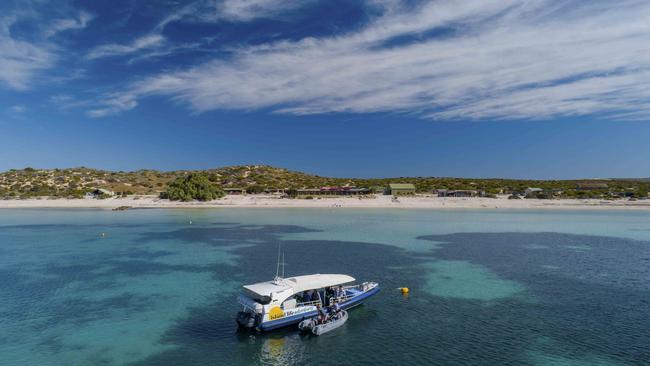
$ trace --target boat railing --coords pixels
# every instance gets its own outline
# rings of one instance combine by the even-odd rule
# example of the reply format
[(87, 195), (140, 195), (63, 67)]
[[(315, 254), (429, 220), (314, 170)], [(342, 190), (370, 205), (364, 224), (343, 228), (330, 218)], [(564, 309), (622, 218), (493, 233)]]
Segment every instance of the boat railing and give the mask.
[(377, 285), (375, 282), (363, 282), (363, 283), (351, 285), (343, 286), (342, 287), (343, 290), (352, 289), (358, 289), (363, 292), (367, 291), (373, 288)]
[[(373, 288), (377, 285), (372, 282), (363, 282), (365, 283), (351, 285), (341, 286), (342, 290), (356, 289), (362, 291), (360, 292), (365, 292)], [(344, 296), (333, 296), (328, 298), (328, 304), (332, 304), (334, 299), (337, 302), (344, 302), (354, 297), (359, 295), (359, 293), (353, 293), (351, 294), (346, 291)], [(308, 306), (314, 306), (318, 305), (322, 306), (322, 302), (319, 300), (312, 301), (296, 303), (295, 307)]]
[(337, 302), (344, 302), (354, 297), (358, 296), (362, 293), (366, 292), (375, 287), (376, 287), (376, 283), (370, 282), (363, 282), (365, 283), (353, 285), (341, 286), (342, 290), (357, 289), (361, 291), (361, 293), (353, 293), (351, 294), (346, 291), (344, 296), (334, 296), (329, 298), (329, 303), (332, 304), (334, 299)]
[(334, 299), (337, 302), (344, 302), (352, 298), (361, 295), (359, 294), (346, 294), (342, 296), (334, 296), (329, 298), (329, 303), (332, 304)]
[(296, 304), (296, 307), (309, 306), (311, 306), (322, 305), (320, 300), (313, 300), (315, 301), (301, 302)]
[(344, 302), (355, 296), (356, 295), (343, 295), (345, 296), (334, 297), (330, 297), (329, 300), (329, 304), (333, 304), (334, 302), (341, 303), (339, 302)]

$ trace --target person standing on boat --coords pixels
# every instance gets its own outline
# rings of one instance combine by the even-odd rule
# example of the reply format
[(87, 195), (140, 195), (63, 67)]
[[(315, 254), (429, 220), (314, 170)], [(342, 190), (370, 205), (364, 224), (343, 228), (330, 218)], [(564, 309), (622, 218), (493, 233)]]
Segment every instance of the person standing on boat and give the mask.
[(336, 291), (336, 297), (339, 299), (345, 296), (345, 292), (343, 291), (342, 286), (339, 286)]
[(325, 290), (325, 296), (328, 301), (326, 305), (330, 305), (331, 302), (333, 297), (335, 297), (335, 292), (333, 288), (331, 287), (327, 287)]
[(327, 319), (327, 312), (324, 308), (319, 305), (321, 304), (317, 304), (316, 307), (317, 307), (317, 311), (319, 315), (318, 323), (323, 324)]
[(310, 301), (316, 301), (318, 300), (318, 296), (316, 291), (312, 290), (310, 290), (308, 294), (308, 296), (310, 299)]
[(336, 300), (333, 306), (333, 318), (334, 316), (337, 320), (340, 316), (341, 310), (338, 300), (337, 302)]

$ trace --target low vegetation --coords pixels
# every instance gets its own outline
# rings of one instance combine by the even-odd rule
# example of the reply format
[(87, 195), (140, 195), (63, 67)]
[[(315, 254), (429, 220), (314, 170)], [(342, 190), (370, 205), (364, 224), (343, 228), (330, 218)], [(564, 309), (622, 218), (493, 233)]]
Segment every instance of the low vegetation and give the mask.
[(210, 181), (205, 173), (190, 173), (188, 174), (177, 178), (168, 185), (166, 191), (160, 193), (160, 197), (174, 201), (190, 201), (194, 200), (203, 201), (208, 201), (220, 198), (225, 195), (223, 189), (218, 185)]
[(488, 195), (509, 194), (522, 195), (527, 187), (537, 187), (544, 191), (539, 198), (598, 198), (605, 199), (614, 197), (647, 198), (649, 181), (642, 179), (553, 180), (478, 179), (434, 177), (401, 177), (376, 179), (362, 178), (331, 178), (262, 165), (247, 165), (197, 171), (170, 171), (142, 170), (130, 172), (117, 172), (85, 168), (59, 169), (40, 169), (28, 168), (0, 173), (0, 198), (56, 197), (69, 198), (82, 198), (86, 193), (99, 188), (110, 190), (120, 197), (135, 195), (161, 195), (176, 199), (199, 199), (222, 196), (222, 188), (243, 188), (249, 193), (271, 192), (281, 190), (288, 192), (298, 189), (350, 185), (369, 188), (384, 187), (391, 183), (413, 183), (418, 193), (431, 193), (435, 189), (464, 190), (481, 190)]

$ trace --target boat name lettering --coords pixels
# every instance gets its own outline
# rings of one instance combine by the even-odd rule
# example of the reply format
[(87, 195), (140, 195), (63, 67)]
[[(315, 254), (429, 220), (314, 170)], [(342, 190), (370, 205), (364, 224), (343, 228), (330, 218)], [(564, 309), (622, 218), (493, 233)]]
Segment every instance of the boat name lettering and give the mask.
[(270, 311), (269, 316), (269, 320), (274, 320), (299, 314), (310, 311), (313, 307), (307, 306), (305, 307), (304, 307), (293, 309), (286, 310), (282, 311), (279, 307), (275, 307)]

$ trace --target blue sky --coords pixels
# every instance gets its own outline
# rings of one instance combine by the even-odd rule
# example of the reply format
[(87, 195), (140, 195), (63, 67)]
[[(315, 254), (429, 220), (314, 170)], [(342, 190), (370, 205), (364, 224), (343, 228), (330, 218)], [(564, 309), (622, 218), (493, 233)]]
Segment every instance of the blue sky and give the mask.
[(78, 1), (6, 1), (0, 3), (0, 170), (29, 166), (45, 168), (83, 166), (117, 170), (154, 169), (192, 169), (244, 164), (267, 164), (324, 175), (365, 177), (430, 176), (546, 178), (615, 177), (650, 177), (650, 22), (648, 1), (508, 0), (370, 0), (362, 1), (316, 0)]

